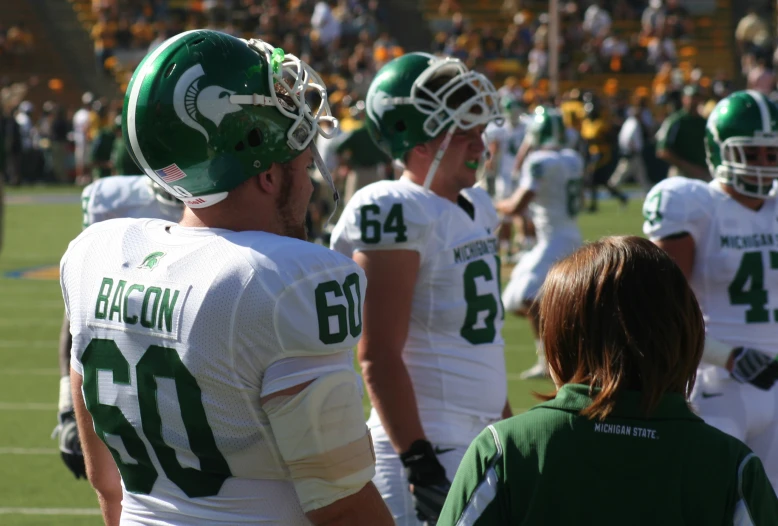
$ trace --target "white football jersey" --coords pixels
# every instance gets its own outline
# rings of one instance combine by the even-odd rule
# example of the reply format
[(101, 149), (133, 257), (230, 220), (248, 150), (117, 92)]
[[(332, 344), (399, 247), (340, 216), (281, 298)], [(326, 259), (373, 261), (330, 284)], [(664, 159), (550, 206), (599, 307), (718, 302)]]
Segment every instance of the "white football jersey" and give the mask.
[(84, 228), (96, 223), (109, 219), (122, 218), (147, 218), (162, 219), (178, 222), (183, 214), (183, 205), (179, 206), (160, 202), (155, 196), (150, 184), (151, 180), (144, 176), (112, 176), (99, 179), (85, 187), (81, 196)]
[(703, 311), (707, 330), (712, 337), (735, 347), (748, 346), (778, 356), (778, 199), (766, 200), (760, 210), (753, 212), (722, 191), (719, 181), (707, 183), (675, 176), (660, 182), (649, 193), (644, 203), (644, 233), (654, 241), (685, 232), (693, 237), (695, 244), (695, 257), (691, 280), (691, 285)]
[[(414, 292), (408, 337), (402, 354), (410, 375), (423, 424), (446, 419), (447, 414), (462, 414), (498, 420), (506, 400), (506, 375), (501, 331), (504, 315), (500, 297), (500, 261), (495, 231), (499, 219), (487, 193), (476, 186), (459, 194), (463, 204), (459, 206), (405, 179), (394, 181), (382, 181), (369, 185), (357, 192), (347, 205), (332, 234), (332, 249), (350, 257), (357, 251), (386, 250), (412, 250), (420, 253), (420, 268)], [(429, 426), (425, 424), (425, 431), (431, 441), (451, 439), (435, 437)]]
[(526, 134), (526, 127), (521, 121), (514, 127), (507, 119), (501, 127), (491, 122), (486, 128), (485, 133), (488, 143), (497, 142), (498, 146), (499, 157), (497, 160), (497, 166), (496, 177), (501, 181), (500, 190), (496, 196), (499, 199), (509, 198), (516, 186), (516, 182), (512, 180), (513, 168), (517, 154)]
[(120, 469), (124, 491), (122, 524), (164, 525), (241, 524), (308, 525), (259, 399), (277, 390), (263, 384), (268, 367), (284, 358), (317, 355), (348, 359), (362, 332), (361, 308), (366, 286), (363, 270), (350, 259), (315, 244), (261, 232), (240, 232), (203, 228), (184, 228), (166, 221), (150, 219), (114, 219), (91, 226), (72, 241), (61, 262), (61, 283), (73, 339), (71, 365), (84, 379), (83, 395), (99, 436), (107, 443)]
[(546, 240), (560, 232), (578, 232), (576, 219), (581, 207), (581, 189), (584, 165), (581, 155), (570, 149), (565, 148), (561, 150), (536, 150), (528, 154), (522, 165), (519, 187), (533, 191), (536, 195), (530, 203), (529, 208), (539, 241)]

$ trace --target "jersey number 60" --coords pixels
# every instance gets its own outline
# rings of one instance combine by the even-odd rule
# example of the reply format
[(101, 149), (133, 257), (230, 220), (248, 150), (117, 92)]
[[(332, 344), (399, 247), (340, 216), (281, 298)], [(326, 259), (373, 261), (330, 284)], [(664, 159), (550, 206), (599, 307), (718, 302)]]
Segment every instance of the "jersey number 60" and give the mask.
[[(343, 342), (349, 334), (354, 338), (360, 335), (362, 330), (362, 309), (361, 292), (359, 286), (359, 277), (357, 273), (350, 273), (341, 284), (334, 280), (321, 283), (315, 288), (315, 301), (318, 321), (320, 341), (325, 344), (337, 344)], [(327, 293), (331, 293), (337, 298), (345, 295), (348, 307), (341, 304), (328, 305)], [(336, 332), (331, 331), (330, 320), (332, 316), (336, 317)]]
[[(151, 345), (136, 364), (137, 394), (143, 433), (155, 452), (158, 460), (168, 478), (190, 498), (212, 496), (218, 493), (224, 481), (232, 474), (224, 457), (218, 449), (202, 403), (201, 390), (194, 376), (186, 368), (175, 349)], [(133, 493), (150, 494), (158, 475), (145, 444), (119, 407), (99, 402), (98, 371), (112, 372), (114, 384), (129, 386), (131, 382), (130, 365), (114, 340), (93, 338), (81, 356), (84, 369), (83, 390), (87, 408), (92, 416), (96, 433), (107, 445), (117, 465), (127, 490)], [(174, 449), (165, 443), (162, 433), (162, 421), (158, 404), (158, 378), (168, 378), (174, 381), (182, 419), (191, 451), (199, 460), (201, 469), (181, 466)], [(133, 463), (125, 462), (122, 456), (106, 439), (106, 435), (119, 436)]]

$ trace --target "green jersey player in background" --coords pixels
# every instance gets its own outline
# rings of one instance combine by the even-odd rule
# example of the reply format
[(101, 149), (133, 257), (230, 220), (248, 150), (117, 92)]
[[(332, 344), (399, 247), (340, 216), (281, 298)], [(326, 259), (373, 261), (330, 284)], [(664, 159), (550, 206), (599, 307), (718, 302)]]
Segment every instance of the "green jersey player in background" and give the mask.
[(180, 223), (151, 219), (114, 219), (92, 225), (71, 243), (61, 262), (61, 283), (72, 334), (71, 373), (72, 394), (89, 480), (96, 489), (106, 525), (270, 524), (279, 525), (329, 524), (336, 519), (353, 524), (391, 524), (390, 516), (372, 482), (375, 458), (362, 410), (360, 380), (353, 370), (351, 349), (359, 339), (362, 326), (360, 311), (366, 288), (364, 273), (352, 260), (305, 240), (304, 218), (313, 188), (307, 170), (320, 159), (311, 141), (328, 126), (334, 126), (321, 77), (297, 58), (260, 40), (247, 41), (214, 31), (194, 30), (169, 38), (142, 60), (129, 84), (124, 105), (123, 132), (135, 160), (148, 176), (187, 205)]
[(458, 60), (411, 52), (385, 65), (372, 82), (367, 95), (367, 124), (375, 141), (406, 167), (399, 180), (377, 182), (358, 191), (346, 206), (332, 234), (332, 249), (355, 259), (365, 271), (370, 284), (365, 301), (364, 334), (357, 350), (372, 406), (369, 422), (376, 450), (377, 464), (375, 482), (399, 526), (436, 521), (449, 485), (469, 442), (485, 425), (509, 415), (502, 335), (503, 313), (500, 301), (500, 266), (495, 228), (500, 224), (488, 193), (475, 186), (477, 169), (485, 149), (481, 136), (487, 124), (500, 117), (497, 95), (490, 81)]
[(653, 187), (643, 205), (645, 234), (674, 258), (689, 280), (699, 300), (705, 317), (707, 332), (705, 351), (692, 401), (706, 422), (742, 440), (761, 457), (773, 486), (778, 488), (778, 389), (774, 384), (778, 376), (778, 205), (776, 197), (778, 174), (778, 107), (757, 91), (740, 91), (720, 101), (708, 118), (705, 142), (706, 156), (713, 179), (710, 183), (678, 177), (668, 179)]
[(762, 462), (740, 441), (706, 424), (692, 412), (687, 402), (703, 350), (705, 331), (701, 310), (682, 272), (664, 252), (642, 237), (610, 237), (585, 246), (554, 266), (547, 276), (539, 302), (541, 332), (556, 393), (526, 413), (489, 426), (471, 445), (455, 477), (438, 526), (552, 525), (579, 526), (661, 525), (665, 526), (706, 525), (770, 526), (778, 523), (778, 499), (768, 482)]
[(545, 277), (553, 263), (569, 254), (581, 245), (581, 236), (577, 223), (577, 216), (581, 207), (581, 191), (584, 168), (584, 161), (579, 153), (566, 147), (566, 130), (561, 113), (554, 108), (537, 106), (528, 125), (527, 138), (529, 152), (521, 165), (521, 174), (517, 189), (511, 196), (497, 203), (498, 210), (507, 215), (520, 215), (529, 209), (537, 238), (537, 244), (519, 260), (503, 293), (503, 301), (507, 311), (528, 318), (535, 338), (538, 361), (536, 365), (520, 374), (522, 379), (546, 377), (547, 371), (543, 350), (538, 336), (537, 315), (533, 305)]
[[(183, 211), (183, 204), (150, 178), (143, 176), (114, 176), (100, 179), (86, 186), (82, 192), (81, 199), (83, 218), (83, 229), (105, 220), (117, 218), (152, 218), (179, 221)], [(58, 353), (61, 376), (58, 406), (58, 424), (52, 436), (59, 438), (59, 447), (62, 459), (77, 479), (86, 477), (84, 461), (77, 430), (71, 394), (70, 375), (70, 359), (72, 340), (70, 332), (69, 321), (65, 315), (61, 329)]]

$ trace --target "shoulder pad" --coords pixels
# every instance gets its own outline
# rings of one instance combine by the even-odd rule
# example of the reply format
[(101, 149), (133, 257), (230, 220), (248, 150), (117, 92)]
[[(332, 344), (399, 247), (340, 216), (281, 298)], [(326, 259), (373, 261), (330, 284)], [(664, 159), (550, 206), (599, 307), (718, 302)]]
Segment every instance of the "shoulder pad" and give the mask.
[(362, 309), (366, 288), (366, 279), (363, 271), (353, 260), (319, 245), (290, 238), (246, 232), (231, 234), (226, 237), (238, 245), (248, 245), (249, 251), (242, 251), (254, 269), (265, 291), (275, 298), (272, 323), (283, 353), (288, 356), (301, 356), (322, 353), (331, 353), (355, 346), (360, 338), (362, 327)]
[(356, 251), (379, 250), (411, 250), (422, 252), (425, 245), (433, 218), (428, 195), (421, 188), (417, 189), (409, 185), (396, 181), (386, 181), (370, 185), (357, 192), (347, 205), (333, 232), (331, 245), (333, 249), (349, 257)]
[(130, 207), (142, 205), (142, 196), (136, 192), (135, 187), (139, 179), (146, 176), (113, 176), (98, 180), (90, 185), (91, 189), (88, 202), (83, 200), (87, 197), (87, 187), (82, 194), (82, 201), (85, 211), (85, 225), (97, 223), (105, 220), (124, 216), (124, 210)]
[(673, 177), (662, 181), (652, 188), (645, 200), (643, 206), (643, 214), (644, 218), (643, 231), (651, 240), (657, 240), (670, 236), (686, 232), (698, 241), (704, 223), (711, 212), (713, 197), (710, 187), (705, 182), (679, 177)]

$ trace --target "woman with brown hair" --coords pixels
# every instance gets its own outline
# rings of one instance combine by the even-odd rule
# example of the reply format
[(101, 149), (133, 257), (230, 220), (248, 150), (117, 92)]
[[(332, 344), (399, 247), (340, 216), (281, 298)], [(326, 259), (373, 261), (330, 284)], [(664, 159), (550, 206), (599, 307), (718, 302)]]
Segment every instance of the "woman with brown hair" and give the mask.
[(546, 278), (539, 301), (540, 331), (556, 393), (528, 412), (489, 426), (472, 442), (457, 473), (438, 524), (444, 526), (519, 524), (546, 525), (701, 524), (778, 525), (778, 499), (766, 477), (761, 461), (740, 441), (713, 428), (694, 415), (687, 404), (704, 344), (704, 325), (699, 306), (681, 271), (667, 255), (646, 239), (635, 237), (609, 237), (585, 246), (555, 265)]

